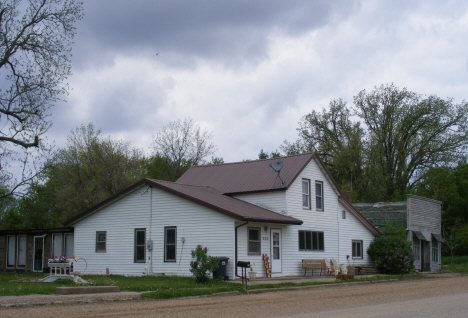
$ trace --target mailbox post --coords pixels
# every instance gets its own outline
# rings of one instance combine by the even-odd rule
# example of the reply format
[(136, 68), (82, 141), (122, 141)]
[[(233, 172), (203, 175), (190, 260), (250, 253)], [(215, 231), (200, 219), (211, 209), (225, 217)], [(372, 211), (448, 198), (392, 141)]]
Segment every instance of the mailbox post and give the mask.
[(242, 285), (244, 282), (245, 279), (246, 290), (247, 288), (247, 280), (248, 282), (247, 275), (247, 268), (250, 268), (250, 262), (244, 261), (238, 261), (237, 263), (237, 267), (241, 267), (242, 279)]

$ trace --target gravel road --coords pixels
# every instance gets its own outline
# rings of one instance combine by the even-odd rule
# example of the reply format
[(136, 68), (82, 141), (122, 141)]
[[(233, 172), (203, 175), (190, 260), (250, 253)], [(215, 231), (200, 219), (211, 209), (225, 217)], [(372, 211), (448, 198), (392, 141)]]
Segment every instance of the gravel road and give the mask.
[(158, 301), (152, 300), (103, 302), (89, 304), (61, 305), (18, 308), (6, 308), (0, 309), (0, 317), (58, 317), (62, 316), (85, 317), (231, 317), (273, 317), (309, 314), (331, 310), (350, 308), (379, 304), (386, 304), (403, 301), (422, 299), (442, 295), (468, 293), (468, 276), (440, 275), (432, 278), (367, 284), (354, 284), (338, 285), (290, 291), (272, 292), (248, 295), (188, 298)]

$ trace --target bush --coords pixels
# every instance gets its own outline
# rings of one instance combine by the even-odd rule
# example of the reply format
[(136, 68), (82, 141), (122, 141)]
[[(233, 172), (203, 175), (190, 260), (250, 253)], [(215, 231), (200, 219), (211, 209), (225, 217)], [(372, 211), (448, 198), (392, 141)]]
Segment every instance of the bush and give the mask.
[(391, 274), (401, 274), (410, 272), (414, 267), (414, 260), (411, 242), (407, 241), (404, 227), (399, 226), (395, 223), (386, 226), (382, 235), (374, 240), (370, 245), (367, 252), (374, 261), (377, 267), (382, 273)]
[(191, 250), (192, 260), (190, 266), (190, 270), (195, 277), (197, 283), (206, 283), (209, 279), (208, 275), (217, 269), (219, 265), (219, 259), (208, 255), (208, 248), (206, 247), (203, 248), (201, 245), (198, 245), (195, 250)]

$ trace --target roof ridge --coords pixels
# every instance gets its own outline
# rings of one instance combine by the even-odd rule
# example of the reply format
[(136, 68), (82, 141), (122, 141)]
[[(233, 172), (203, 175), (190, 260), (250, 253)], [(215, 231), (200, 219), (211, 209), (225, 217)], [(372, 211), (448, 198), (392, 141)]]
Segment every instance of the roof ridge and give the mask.
[(195, 165), (191, 166), (190, 168), (206, 167), (215, 166), (222, 166), (229, 165), (242, 164), (251, 162), (255, 162), (273, 160), (279, 160), (283, 158), (287, 158), (301, 156), (309, 155), (313, 155), (317, 152), (315, 150), (314, 152), (310, 152), (298, 154), (290, 155), (280, 157), (261, 159), (248, 160), (225, 163), (215, 164)]
[(185, 186), (201, 188), (207, 188), (212, 189), (221, 194), (222, 194), (220, 191), (210, 186), (197, 185), (193, 185), (184, 183), (180, 183), (171, 181), (155, 179), (148, 179), (154, 182), (161, 182), (168, 183)]

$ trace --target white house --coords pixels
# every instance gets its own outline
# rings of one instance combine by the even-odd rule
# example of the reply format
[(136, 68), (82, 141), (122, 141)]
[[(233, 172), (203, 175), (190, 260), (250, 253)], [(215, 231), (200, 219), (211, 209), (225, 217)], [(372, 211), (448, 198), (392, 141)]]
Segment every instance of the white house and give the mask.
[[(209, 247), (209, 255), (228, 257), (227, 275), (234, 279), (236, 260), (250, 261), (259, 276), (265, 276), (262, 254), (270, 256), (273, 276), (302, 275), (301, 259), (335, 258), (342, 264), (367, 264), (371, 263), (366, 251), (369, 244), (380, 232), (344, 198), (316, 152), (278, 158), (215, 165), (193, 166), (176, 182), (144, 179), (64, 224), (74, 227), (76, 267), (82, 272), (87, 264), (86, 273), (102, 273), (108, 268), (111, 274), (134, 275), (154, 274), (189, 275), (190, 252), (199, 244)], [(282, 170), (275, 172), (281, 165), (277, 163), (282, 160)]]

